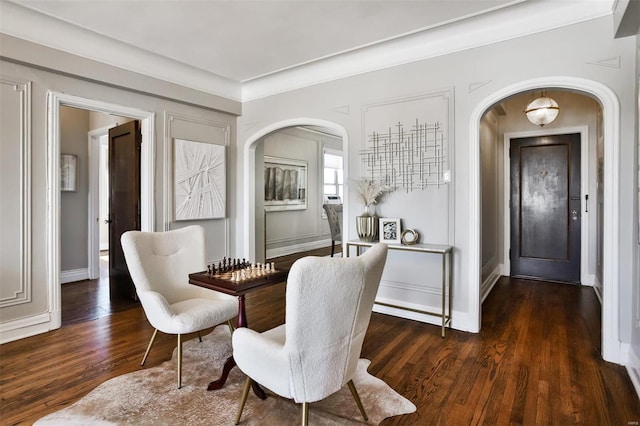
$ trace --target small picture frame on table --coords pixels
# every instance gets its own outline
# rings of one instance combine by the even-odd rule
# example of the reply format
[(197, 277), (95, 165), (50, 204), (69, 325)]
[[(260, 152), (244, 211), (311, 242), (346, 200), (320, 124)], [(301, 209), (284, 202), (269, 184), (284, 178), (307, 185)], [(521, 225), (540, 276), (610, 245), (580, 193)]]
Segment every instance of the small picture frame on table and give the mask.
[(389, 243), (395, 243), (399, 244), (401, 241), (401, 220), (398, 218), (379, 218), (379, 228), (380, 242)]

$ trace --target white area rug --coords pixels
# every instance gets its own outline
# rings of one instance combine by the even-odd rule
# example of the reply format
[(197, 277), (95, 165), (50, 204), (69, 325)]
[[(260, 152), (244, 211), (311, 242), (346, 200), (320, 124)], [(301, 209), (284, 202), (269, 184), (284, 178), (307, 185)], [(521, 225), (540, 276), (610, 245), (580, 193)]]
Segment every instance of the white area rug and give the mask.
[[(206, 391), (207, 383), (219, 377), (223, 364), (232, 351), (228, 328), (220, 325), (200, 342), (196, 338), (183, 343), (183, 389), (177, 389), (176, 351), (171, 360), (157, 366), (116, 377), (102, 384), (71, 406), (46, 416), (37, 421), (35, 425), (233, 425), (237, 411), (245, 377), (238, 368), (233, 368), (223, 389), (214, 391)], [(368, 424), (379, 424), (384, 418), (413, 412), (417, 409), (412, 403), (397, 393), (385, 383), (367, 372), (370, 361), (361, 358), (354, 381), (369, 418)], [(265, 389), (269, 397), (263, 401), (250, 392), (242, 417), (241, 425), (296, 425), (300, 423), (301, 410), (300, 405), (277, 396)], [(309, 425), (344, 425), (365, 423), (347, 386), (324, 400), (309, 405)]]

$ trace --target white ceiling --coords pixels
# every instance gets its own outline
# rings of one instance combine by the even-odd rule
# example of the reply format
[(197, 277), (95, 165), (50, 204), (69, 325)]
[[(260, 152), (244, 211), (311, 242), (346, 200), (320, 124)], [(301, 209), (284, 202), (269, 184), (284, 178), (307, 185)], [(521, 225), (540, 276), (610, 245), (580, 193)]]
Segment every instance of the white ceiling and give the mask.
[[(206, 79), (210, 77), (252, 86), (258, 81), (273, 80), (275, 75), (282, 75), (328, 62), (390, 44), (395, 47), (385, 54), (378, 50), (378, 67), (384, 67), (387, 55), (399, 63), (430, 56), (423, 52), (410, 58), (394, 58), (404, 50), (398, 46), (399, 41), (420, 37), (418, 44), (428, 46), (425, 35), (432, 34), (442, 46), (447, 44), (445, 28), (454, 28), (459, 32), (468, 26), (481, 35), (464, 42), (470, 46), (490, 32), (500, 33), (500, 28), (510, 23), (511, 34), (495, 35), (498, 40), (547, 29), (609, 13), (615, 0), (352, 0), (12, 0), (0, 0), (0, 29), (5, 33), (104, 62), (208, 91)], [(551, 10), (558, 10), (554, 18), (540, 17)], [(149, 60), (162, 59), (154, 69)], [(340, 65), (334, 65), (331, 72), (339, 74)], [(128, 47), (132, 53), (128, 56), (121, 55)], [(457, 41), (456, 49), (466, 48)], [(440, 55), (446, 47), (436, 49)], [(354, 69), (351, 74), (367, 70)], [(329, 78), (316, 76), (320, 80)]]
[(458, 20), (517, 2), (510, 0), (455, 0), (397, 1), (382, 0), (335, 1), (299, 0), (272, 1), (132, 0), (14, 0), (19, 4), (64, 21), (120, 41), (236, 81), (245, 81), (297, 65), (408, 33)]

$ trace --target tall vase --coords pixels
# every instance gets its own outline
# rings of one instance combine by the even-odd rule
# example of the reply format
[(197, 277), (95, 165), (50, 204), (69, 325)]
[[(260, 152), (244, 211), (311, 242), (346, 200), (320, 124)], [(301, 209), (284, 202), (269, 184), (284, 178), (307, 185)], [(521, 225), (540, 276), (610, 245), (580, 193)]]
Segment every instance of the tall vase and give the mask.
[(375, 212), (375, 204), (364, 205), (363, 215), (356, 217), (356, 227), (359, 239), (365, 242), (370, 242), (378, 240), (378, 224), (379, 219)]

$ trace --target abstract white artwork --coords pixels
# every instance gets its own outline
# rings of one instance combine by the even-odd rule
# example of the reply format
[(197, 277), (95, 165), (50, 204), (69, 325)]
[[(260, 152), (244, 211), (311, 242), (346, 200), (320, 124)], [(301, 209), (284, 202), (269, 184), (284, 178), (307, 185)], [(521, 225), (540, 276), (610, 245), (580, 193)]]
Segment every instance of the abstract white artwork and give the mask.
[(224, 218), (226, 211), (226, 173), (225, 146), (186, 140), (176, 139), (174, 145), (174, 194), (175, 220), (192, 220), (201, 219)]

